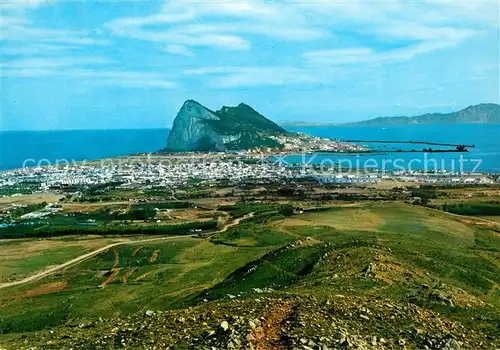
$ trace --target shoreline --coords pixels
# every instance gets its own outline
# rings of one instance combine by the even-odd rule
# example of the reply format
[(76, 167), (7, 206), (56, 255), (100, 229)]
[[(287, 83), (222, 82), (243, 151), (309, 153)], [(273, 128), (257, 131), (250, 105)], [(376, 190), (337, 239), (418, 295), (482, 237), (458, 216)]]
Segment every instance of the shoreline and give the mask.
[[(141, 164), (162, 165), (160, 160), (165, 159), (193, 160), (194, 161), (204, 159), (216, 161), (228, 161), (232, 159), (261, 159), (266, 158), (270, 159), (275, 158), (294, 157), (332, 156), (339, 160), (342, 156), (351, 157), (382, 156), (397, 153), (404, 153), (408, 154), (415, 153), (468, 153), (454, 150), (443, 152), (426, 152), (414, 150), (404, 151), (378, 151), (374, 150), (368, 151), (347, 152), (327, 151), (322, 150), (320, 151), (312, 151), (300, 153), (294, 152), (243, 153), (245, 154), (229, 153), (199, 153), (195, 152), (177, 153), (143, 153), (124, 156), (110, 157), (90, 160), (72, 161), (70, 163), (50, 164), (39, 166), (33, 166), (0, 170), (0, 176), (16, 172), (50, 168), (78, 167), (82, 166), (93, 167), (103, 167), (112, 165), (119, 166), (136, 165)], [(498, 176), (500, 171), (474, 171), (453, 172), (445, 168), (443, 170), (429, 170), (425, 173), (423, 169), (405, 169), (408, 171), (417, 172), (422, 175), (429, 174), (445, 174), (451, 176), (466, 176), (475, 175)], [(359, 170), (370, 171), (382, 171), (391, 174), (402, 169), (386, 169), (379, 167), (364, 167), (354, 172), (353, 173), (359, 172)], [(300, 162), (290, 162), (289, 165), (300, 165)], [(307, 162), (306, 164), (317, 165), (316, 163)], [(452, 158), (446, 161), (453, 161)], [(393, 175), (396, 176), (405, 176), (403, 175)]]

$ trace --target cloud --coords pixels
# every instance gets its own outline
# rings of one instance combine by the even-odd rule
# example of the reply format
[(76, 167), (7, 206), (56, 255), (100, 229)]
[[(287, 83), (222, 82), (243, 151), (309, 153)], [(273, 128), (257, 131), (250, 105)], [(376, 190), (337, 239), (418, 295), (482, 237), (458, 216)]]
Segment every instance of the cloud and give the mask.
[(30, 18), (31, 11), (36, 11), (36, 8), (52, 2), (39, 0), (3, 2), (1, 8), (0, 27), (2, 34), (3, 44), (1, 48), (2, 59), (1, 66), (1, 78), (49, 78), (89, 85), (110, 85), (123, 87), (146, 88), (171, 88), (178, 86), (163, 74), (150, 72), (124, 70), (119, 68), (119, 61), (107, 57), (85, 56), (92, 47), (102, 47), (108, 45), (109, 41), (96, 37), (97, 30), (83, 30), (53, 29), (37, 26)]
[(251, 46), (249, 35), (294, 41), (314, 40), (328, 35), (327, 31), (320, 28), (315, 28), (302, 14), (286, 4), (260, 1), (237, 1), (233, 2), (219, 1), (210, 2), (166, 2), (159, 13), (148, 16), (118, 18), (106, 24), (111, 33), (118, 36), (147, 41), (164, 43), (170, 45), (189, 47), (203, 46), (229, 50), (248, 50)]
[(97, 38), (93, 38), (88, 31), (64, 30), (56, 30), (45, 28), (36, 27), (29, 21), (19, 18), (5, 18), (0, 24), (0, 28), (2, 32), (2, 40), (9, 42), (16, 42), (24, 44), (22, 45), (35, 44), (55, 44), (78, 45), (84, 46), (101, 45), (105, 45), (109, 41)]
[(275, 86), (318, 83), (320, 79), (318, 79), (319, 75), (311, 74), (310, 70), (284, 66), (249, 67), (227, 66), (221, 66), (219, 67), (207, 67), (196, 69), (192, 69), (183, 71), (183, 75), (194, 76), (207, 76), (209, 85), (213, 87), (222, 88), (245, 88), (259, 86)]
[(411, 23), (394, 21), (388, 26), (381, 26), (374, 31), (378, 35), (407, 40), (430, 40), (434, 41), (441, 40), (457, 43), (479, 33), (480, 30), (468, 28), (457, 28), (445, 26), (441, 26), (437, 27), (415, 23)]
[(46, 69), (86, 66), (90, 66), (107, 65), (115, 63), (116, 61), (107, 58), (89, 57), (56, 57), (52, 58), (38, 58), (22, 59), (10, 61), (2, 61), (2, 67), (14, 69), (48, 68)]
[(165, 48), (165, 52), (176, 55), (189, 56), (193, 56), (194, 54), (192, 51), (185, 46), (179, 45), (169, 45)]
[(500, 2), (496, 0), (486, 1), (469, 1), (461, 0), (457, 1), (443, 0), (427, 0), (423, 2), (434, 9), (434, 18), (437, 22), (452, 23), (457, 23), (457, 20), (463, 24), (470, 25), (478, 25), (481, 27), (487, 27), (498, 28), (499, 24), (499, 20)]
[[(192, 55), (194, 47), (204, 47), (228, 50), (249, 50), (255, 42), (260, 42), (260, 38), (278, 41), (291, 47), (294, 42), (307, 41), (312, 42), (354, 34), (367, 41), (377, 41), (395, 46), (407, 46), (406, 48), (387, 53), (377, 52), (370, 54), (348, 54), (336, 62), (347, 61), (351, 62), (394, 61), (407, 57), (412, 58), (419, 54), (453, 46), (481, 32), (485, 27), (495, 23), (498, 27), (498, 18), (491, 14), (498, 14), (498, 4), (433, 1), (410, 2), (399, 0), (384, 2), (366, 0), (348, 2), (339, 0), (306, 2), (298, 1), (271, 2), (259, 0), (243, 1), (169, 1), (164, 3), (158, 12), (148, 16), (119, 18), (107, 23), (107, 27), (114, 35), (127, 38), (167, 44), (167, 52), (183, 55)], [(343, 50), (342, 44), (337, 40), (328, 40), (337, 45), (331, 50)], [(415, 41), (412, 46), (407, 45), (409, 41)], [(369, 47), (373, 51), (381, 51)]]
[(145, 72), (121, 71), (113, 71), (109, 71), (79, 72), (75, 76), (81, 76), (81, 78), (86, 79), (92, 83), (107, 84), (115, 86), (141, 88), (155, 88), (168, 89), (177, 87), (176, 83), (170, 80), (162, 74), (157, 73)]
[(189, 24), (176, 27), (172, 31), (194, 35), (198, 35), (201, 33), (227, 33), (245, 35), (252, 34), (275, 39), (285, 39), (293, 41), (306, 41), (328, 36), (328, 31), (316, 28), (300, 27), (291, 25), (289, 26), (283, 23), (265, 22), (252, 23), (246, 22), (211, 22), (202, 24)]
[(370, 0), (353, 1), (333, 0), (329, 1), (312, 1), (306, 2), (298, 1), (293, 4), (305, 14), (315, 14), (314, 20), (333, 27), (338, 26), (358, 28), (361, 31), (372, 29), (399, 26), (404, 23), (426, 25), (431, 27), (452, 25), (458, 27), (470, 26), (481, 27), (489, 26), (498, 27), (498, 11), (500, 6), (498, 1), (430, 0), (415, 1), (397, 0), (386, 1)]
[(211, 47), (232, 50), (246, 50), (250, 47), (250, 43), (242, 37), (234, 35), (214, 32), (199, 31), (195, 32), (187, 32), (180, 28), (164, 30), (148, 30), (145, 25), (162, 25), (176, 22), (181, 18), (190, 18), (190, 15), (176, 15), (172, 16), (162, 15), (161, 16), (155, 15), (155, 16), (135, 18), (128, 18), (116, 20), (111, 22), (106, 25), (114, 35), (126, 37), (139, 40), (154, 42), (165, 43), (169, 46), (180, 47)]
[[(93, 37), (91, 31), (80, 30), (58, 29), (51, 29), (38, 26), (30, 19), (30, 14), (43, 5), (56, 4), (56, 2), (51, 0), (7, 0), (0, 3), (1, 16), (0, 17), (0, 30), (2, 34), (2, 41), (8, 43), (17, 43), (18, 45), (31, 46), (41, 44), (54, 44), (77, 45), (87, 46), (94, 45), (102, 45), (107, 44), (107, 41), (102, 39)], [(1, 48), (5, 48), (5, 43)]]
[[(189, 1), (175, 0), (162, 3), (148, 15), (120, 17), (88, 30), (43, 28), (27, 15), (47, 2), (40, 0), (28, 2), (16, 1), (16, 6), (11, 6), (0, 20), (3, 38), (9, 45), (1, 50), (7, 59), (23, 56), (30, 59), (51, 58), (48, 68), (19, 59), (5, 66), (9, 73), (27, 76), (80, 76), (81, 69), (100, 80), (120, 81), (97, 71), (118, 75), (118, 69), (122, 64), (127, 81), (132, 81), (131, 74), (139, 73), (137, 81), (147, 84), (146, 74), (134, 71), (157, 70), (158, 74), (151, 76), (149, 85), (165, 86), (173, 83), (163, 75), (176, 76), (184, 69), (181, 78), (198, 79), (200, 83), (219, 88), (324, 84), (333, 84), (356, 69), (364, 69), (369, 65), (411, 61), (420, 56), (451, 48), (498, 27), (494, 14), (498, 14), (498, 4), (437, 1), (424, 1), (412, 2), (397, 0), (383, 2), (370, 0), (350, 1), (339, 0), (306, 2), (293, 0), (277, 2), (259, 0), (227, 1)], [(107, 62), (81, 62), (81, 54), (94, 57), (91, 52), (116, 58)], [(128, 51), (135, 44), (127, 40), (142, 41), (139, 52)], [(155, 55), (163, 50), (163, 56), (146, 57), (149, 46)], [(197, 60), (174, 56), (190, 57), (202, 53), (202, 59)], [(61, 57), (68, 60), (65, 65), (56, 59)]]
[(49, 78), (62, 79), (67, 81), (72, 80), (78, 81), (78, 84), (101, 85), (111, 85), (123, 87), (150, 88), (172, 88), (178, 85), (169, 79), (163, 74), (154, 72), (132, 71), (121, 70), (116, 67), (116, 61), (105, 58), (91, 57), (52, 57), (50, 58), (38, 58), (3, 61), (1, 65), (1, 73), (2, 78)]
[(66, 81), (77, 80), (79, 85), (107, 85), (124, 87), (143, 88), (155, 88), (168, 89), (177, 87), (177, 84), (161, 74), (145, 72), (114, 70), (103, 70), (75, 68), (65, 70), (61, 70), (53, 68), (35, 67), (29, 68), (2, 68), (2, 78), (43, 78), (48, 77), (58, 79), (62, 79)]
[(425, 41), (417, 44), (391, 50), (383, 51), (375, 51), (369, 48), (336, 49), (326, 50), (312, 51), (304, 53), (303, 56), (309, 64), (326, 67), (329, 66), (353, 64), (375, 64), (406, 61), (413, 59), (415, 56), (431, 52), (448, 47), (453, 46), (456, 42), (448, 41), (433, 41)]
[(398, 38), (406, 40), (411, 40), (416, 43), (411, 44), (392, 49), (388, 49), (376, 50), (368, 47), (331, 49), (306, 52), (302, 55), (310, 64), (327, 66), (332, 65), (358, 64), (377, 63), (386, 63), (411, 60), (416, 56), (455, 46), (463, 41), (476, 35), (479, 31), (472, 29), (468, 29), (445, 27), (434, 28), (413, 24), (401, 24), (400, 26), (394, 27), (390, 26), (382, 27), (377, 30), (379, 34), (384, 34), (394, 38)]
[(1, 53), (5, 56), (39, 56), (44, 54), (48, 54), (54, 52), (60, 52), (77, 50), (83, 48), (77, 45), (57, 44), (50, 44), (36, 43), (28, 46), (21, 44), (2, 48)]
[(116, 66), (119, 62), (111, 58), (94, 56), (84, 56), (92, 47), (102, 47), (110, 43), (106, 40), (95, 36), (98, 31), (90, 30), (53, 29), (38, 26), (31, 18), (30, 14), (43, 5), (56, 3), (52, 1), (35, 0), (3, 2), (0, 7), (3, 13), (0, 19), (0, 26), (3, 44), (0, 50), (2, 55), (1, 78), (50, 78), (64, 80), (78, 80), (78, 84), (113, 85), (139, 87), (170, 88), (176, 85), (161, 74), (121, 70)]
[[(182, 71), (185, 76), (197, 79), (209, 86), (220, 88), (248, 88), (258, 86), (275, 86), (301, 84), (334, 84), (342, 77), (353, 73), (345, 67), (352, 67), (410, 61), (419, 56), (454, 47), (473, 37), (492, 29), (484, 13), (494, 11), (498, 6), (457, 5), (442, 1), (409, 2), (400, 0), (383, 2), (366, 0), (346, 2), (342, 0), (305, 2), (301, 1), (274, 2), (256, 0), (252, 1), (173, 1), (165, 2), (158, 12), (148, 16), (119, 18), (106, 25), (115, 36), (164, 44), (166, 52), (178, 55), (191, 56), (197, 53), (196, 47), (204, 47), (217, 54), (219, 50), (247, 50), (265, 47), (277, 54), (276, 60), (260, 53), (255, 55), (260, 61), (254, 64), (248, 62), (249, 53), (243, 60), (246, 64), (234, 65), (223, 59), (217, 62), (221, 66), (195, 67)], [(273, 50), (275, 45), (285, 46), (286, 50)], [(306, 49), (302, 49), (298, 42), (307, 42)], [(337, 67), (334, 71), (328, 67)]]
[(42, 5), (53, 2), (53, 0), (5, 0), (1, 2), (0, 3), (0, 9), (19, 10), (28, 9), (32, 8), (36, 8)]

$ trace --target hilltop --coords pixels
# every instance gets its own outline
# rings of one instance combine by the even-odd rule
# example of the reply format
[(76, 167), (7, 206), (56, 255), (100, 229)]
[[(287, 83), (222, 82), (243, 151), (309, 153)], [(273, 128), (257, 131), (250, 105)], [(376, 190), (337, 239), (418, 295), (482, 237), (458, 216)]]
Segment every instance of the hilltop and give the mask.
[(247, 105), (242, 103), (235, 107), (224, 106), (219, 110), (213, 111), (193, 100), (187, 100), (180, 109), (175, 119), (169, 136), (166, 150), (179, 152), (190, 151), (215, 151), (242, 150), (262, 147), (281, 148), (280, 144), (269, 136), (287, 135), (285, 130)]

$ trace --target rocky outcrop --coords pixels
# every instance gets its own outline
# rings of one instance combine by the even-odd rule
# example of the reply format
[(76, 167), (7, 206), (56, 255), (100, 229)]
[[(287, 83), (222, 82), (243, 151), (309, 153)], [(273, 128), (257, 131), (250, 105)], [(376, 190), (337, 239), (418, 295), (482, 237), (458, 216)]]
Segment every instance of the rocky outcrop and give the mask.
[(219, 118), (211, 111), (197, 102), (192, 100), (187, 100), (183, 105), (179, 111), (174, 121), (173, 126), (168, 138), (167, 147), (169, 151), (181, 152), (186, 151), (202, 150), (205, 148), (224, 150), (224, 141), (221, 135), (214, 131), (206, 122), (208, 120), (219, 120)]
[(167, 151), (172, 152), (203, 151), (220, 151), (249, 149), (259, 147), (279, 147), (279, 143), (268, 137), (271, 135), (284, 134), (286, 131), (245, 104), (241, 104), (236, 107), (224, 107), (218, 111), (213, 111), (193, 100), (188, 100), (183, 104), (174, 121), (167, 143)]

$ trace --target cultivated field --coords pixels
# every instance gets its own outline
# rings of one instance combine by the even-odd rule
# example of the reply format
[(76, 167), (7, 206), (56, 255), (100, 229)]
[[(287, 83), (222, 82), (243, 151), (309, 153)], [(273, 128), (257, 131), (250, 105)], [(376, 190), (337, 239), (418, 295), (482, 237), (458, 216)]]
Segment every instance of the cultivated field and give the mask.
[(43, 270), (51, 266), (60, 264), (71, 259), (112, 243), (131, 240), (123, 237), (105, 238), (98, 236), (80, 236), (69, 238), (65, 237), (46, 239), (33, 239), (5, 240), (0, 240), (0, 285), (5, 282), (18, 280), (27, 277), (34, 272)]

